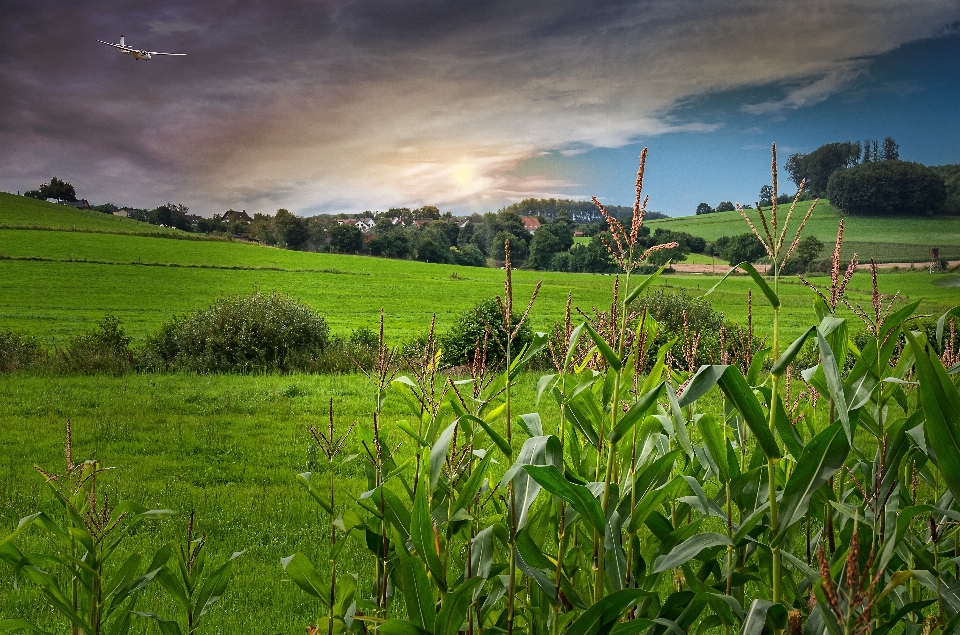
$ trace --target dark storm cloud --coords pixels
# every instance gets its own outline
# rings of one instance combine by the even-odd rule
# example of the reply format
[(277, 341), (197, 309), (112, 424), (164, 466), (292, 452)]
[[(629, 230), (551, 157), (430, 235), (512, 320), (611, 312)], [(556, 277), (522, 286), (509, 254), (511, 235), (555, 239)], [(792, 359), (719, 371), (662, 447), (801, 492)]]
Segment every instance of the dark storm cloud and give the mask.
[[(547, 150), (576, 152), (593, 147), (617, 147), (638, 138), (679, 129), (671, 108), (694, 96), (735, 88), (782, 83), (781, 96), (743, 104), (744, 111), (764, 116), (817, 103), (857, 79), (871, 57), (909, 41), (933, 36), (960, 18), (960, 8), (953, 0), (766, 3), (762, 2), (518, 2), (248, 1), (205, 3), (147, 0), (136, 3), (5, 2), (0, 36), (0, 188), (22, 190), (56, 174), (105, 199), (142, 205), (177, 199), (208, 213), (230, 205), (267, 211), (283, 205), (295, 210), (358, 209), (396, 204), (495, 205), (521, 196), (562, 193), (569, 184), (536, 176), (516, 177), (516, 163)], [(121, 33), (139, 49), (189, 53), (187, 57), (138, 62), (94, 41), (117, 41)], [(711, 129), (687, 116), (682, 129)]]

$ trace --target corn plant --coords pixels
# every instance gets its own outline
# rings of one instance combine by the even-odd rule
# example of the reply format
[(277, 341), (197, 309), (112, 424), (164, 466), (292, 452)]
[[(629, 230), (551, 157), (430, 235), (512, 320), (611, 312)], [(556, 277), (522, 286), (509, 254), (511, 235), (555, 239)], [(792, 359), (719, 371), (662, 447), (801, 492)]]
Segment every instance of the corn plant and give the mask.
[[(37, 468), (62, 511), (62, 517), (56, 518), (40, 511), (22, 519), (13, 533), (0, 542), (0, 558), (14, 567), (15, 574), (37, 586), (53, 611), (69, 622), (71, 635), (124, 635), (129, 631), (132, 613), (143, 591), (162, 570), (170, 555), (170, 546), (162, 547), (147, 560), (138, 550), (124, 556), (123, 542), (142, 522), (172, 514), (170, 510), (150, 509), (134, 501), (122, 501), (114, 506), (99, 486), (99, 479), (107, 469), (94, 460), (74, 462), (71, 428), (68, 420), (65, 441), (66, 469), (63, 474), (52, 474)], [(51, 539), (49, 552), (23, 552), (16, 545), (17, 538), (31, 527), (40, 527)], [(0, 631), (22, 630), (45, 633), (40, 627), (23, 619), (0, 620)]]
[(224, 594), (232, 576), (233, 561), (244, 552), (235, 552), (223, 563), (211, 572), (207, 571), (204, 547), (206, 543), (206, 537), (194, 538), (194, 512), (191, 511), (184, 544), (170, 547), (176, 566), (174, 572), (168, 567), (163, 567), (157, 572), (156, 579), (183, 612), (185, 629), (176, 619), (164, 619), (155, 613), (145, 612), (135, 612), (138, 616), (154, 619), (163, 635), (192, 635), (198, 628), (202, 619)]
[[(751, 324), (742, 359), (695, 367), (701, 337), (686, 328), (679, 346), (683, 359), (673, 359), (674, 339), (649, 352), (660, 327), (647, 312), (630, 310), (661, 274), (635, 275), (650, 252), (635, 249), (647, 201), (641, 194), (646, 152), (641, 157), (633, 216), (628, 226), (605, 214), (612, 231), (607, 250), (622, 272), (614, 281), (611, 307), (593, 311), (574, 326), (569, 305), (564, 325), (515, 352), (510, 340), (527, 316), (515, 316), (508, 243), (504, 293), (499, 302), (505, 330), (490, 327), (476, 344), (469, 379), (444, 378), (441, 373), (442, 352), (431, 334), (410, 365), (410, 375), (389, 380), (384, 372), (374, 376), (376, 405), (372, 426), (360, 426), (361, 450), (367, 455), (369, 489), (357, 499), (349, 537), (367, 547), (374, 561), (370, 599), (358, 599), (355, 619), (337, 624), (344, 631), (407, 635), (473, 633), (587, 634), (776, 632), (829, 634), (954, 632), (960, 623), (960, 504), (960, 405), (954, 349), (943, 340), (948, 320), (960, 315), (957, 308), (939, 318), (936, 342), (914, 329), (918, 302), (904, 305), (882, 297), (875, 282), (872, 312), (852, 305), (870, 333), (859, 348), (838, 308), (856, 263), (843, 272), (839, 261), (840, 229), (830, 294), (811, 293), (819, 320), (786, 347), (779, 340), (780, 272), (793, 253), (812, 210), (791, 229), (797, 200), (782, 219), (778, 210), (761, 211), (762, 232), (750, 224), (766, 246), (773, 274), (766, 278), (745, 262), (733, 268), (746, 272), (774, 310), (770, 343), (755, 350)], [(536, 404), (551, 398), (558, 404), (558, 418), (516, 412), (514, 396), (518, 374), (546, 347), (555, 368), (537, 381)], [(387, 393), (403, 398), (415, 423), (397, 423), (404, 440), (387, 442), (380, 410)], [(507, 354), (502, 367), (487, 369), (483, 352), (494, 336)], [(798, 367), (799, 354), (808, 341), (817, 350), (816, 364)], [(804, 384), (798, 395), (791, 395), (791, 382)]]

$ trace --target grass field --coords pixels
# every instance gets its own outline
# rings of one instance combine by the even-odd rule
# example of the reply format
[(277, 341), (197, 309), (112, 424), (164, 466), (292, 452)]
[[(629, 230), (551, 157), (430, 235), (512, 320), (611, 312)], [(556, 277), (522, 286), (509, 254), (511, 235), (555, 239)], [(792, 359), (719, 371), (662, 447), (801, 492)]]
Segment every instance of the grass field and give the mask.
[[(136, 538), (135, 547), (182, 539), (191, 508), (197, 511), (197, 532), (208, 536), (207, 563), (219, 563), (234, 551), (246, 549), (235, 570), (234, 583), (201, 632), (210, 633), (299, 633), (322, 614), (322, 607), (286, 580), (279, 559), (298, 551), (320, 562), (326, 525), (319, 507), (295, 480), (295, 474), (317, 468), (309, 426), (326, 426), (329, 399), (334, 397), (337, 426), (341, 433), (355, 420), (367, 426), (373, 397), (363, 376), (172, 376), (86, 377), (61, 379), (0, 377), (0, 456), (0, 536), (11, 530), (20, 518), (39, 509), (55, 510), (34, 464), (56, 473), (64, 470), (63, 435), (65, 420), (71, 419), (77, 459), (95, 458), (113, 469), (104, 480), (113, 501), (130, 498), (151, 506), (176, 510), (179, 516), (147, 525)], [(0, 617), (27, 616), (56, 631), (57, 626), (31, 584), (14, 590), (10, 567), (0, 567)], [(337, 472), (338, 496), (345, 502), (367, 489), (359, 459)], [(405, 420), (408, 414), (399, 398), (389, 398), (383, 416), (390, 421)], [(352, 543), (344, 559), (353, 572), (370, 556)], [(174, 614), (170, 603), (157, 604), (156, 594), (142, 600), (142, 609)], [(524, 395), (532, 397), (537, 377), (528, 374), (520, 383)], [(545, 422), (556, 428), (553, 403), (540, 405)], [(386, 434), (392, 443), (410, 440), (393, 426)], [(154, 632), (155, 627), (146, 619), (134, 624), (136, 632)], [(533, 411), (533, 402), (520, 399), (520, 412)]]
[[(960, 258), (960, 217), (924, 218), (894, 218), (846, 216), (827, 202), (821, 200), (804, 229), (804, 236), (812, 235), (824, 242), (828, 253), (836, 243), (838, 221), (844, 217), (845, 227), (843, 254), (847, 259), (856, 251), (863, 262), (875, 257), (878, 262), (928, 262), (931, 247), (940, 247), (941, 256), (951, 259)], [(648, 221), (645, 225), (652, 229), (661, 228), (677, 231), (684, 231), (711, 241), (725, 235), (732, 236), (749, 230), (739, 213), (735, 211)], [(788, 239), (792, 239), (795, 229), (812, 202), (800, 202), (791, 220)], [(759, 231), (763, 231), (758, 212), (748, 209), (749, 216)], [(787, 205), (779, 208), (781, 222), (789, 209)]]
[(82, 230), (133, 233), (184, 234), (178, 230), (164, 228), (139, 221), (110, 215), (90, 210), (82, 210), (67, 206), (59, 205), (26, 197), (0, 192), (0, 227), (38, 227), (69, 230)]
[[(380, 308), (385, 309), (388, 338), (395, 343), (423, 333), (434, 314), (441, 331), (478, 301), (502, 292), (503, 272), (497, 269), (473, 268), (356, 256), (298, 252), (231, 242), (170, 240), (157, 237), (71, 231), (0, 229), (0, 281), (5, 291), (0, 301), (0, 328), (12, 328), (60, 341), (89, 329), (109, 312), (119, 317), (130, 334), (142, 340), (173, 314), (205, 307), (219, 297), (259, 289), (280, 291), (298, 297), (326, 315), (334, 331), (346, 335), (356, 327), (376, 328)], [(562, 317), (567, 294), (572, 292), (574, 305), (586, 310), (609, 304), (612, 276), (519, 271), (514, 274), (517, 298), (527, 298), (541, 279), (544, 284), (531, 315), (533, 328), (546, 329)], [(957, 304), (957, 293), (952, 286), (937, 286), (938, 276), (901, 273), (882, 276), (882, 291), (926, 300), (925, 308), (931, 312)], [(783, 286), (785, 336), (797, 333), (813, 317), (809, 291), (794, 278)], [(728, 280), (710, 300), (730, 320), (746, 321), (746, 291), (753, 286), (744, 276)], [(19, 197), (8, 197), (36, 206), (37, 220), (51, 225), (65, 213), (93, 222), (112, 219), (96, 213), (94, 217), (75, 210)], [(702, 275), (664, 276), (660, 284), (701, 294), (714, 284), (715, 278)], [(851, 286), (851, 296), (860, 303), (868, 302), (869, 276), (857, 274)], [(767, 308), (759, 300), (753, 303), (758, 324), (767, 319)], [(0, 198), (0, 218), (5, 218), (8, 198)]]
[[(113, 500), (128, 498), (179, 512), (179, 516), (140, 529), (130, 547), (139, 548), (181, 538), (190, 508), (197, 511), (197, 532), (208, 536), (208, 563), (217, 564), (234, 550), (248, 550), (237, 562), (235, 582), (201, 631), (205, 633), (298, 633), (325, 612), (285, 577), (278, 560), (299, 550), (315, 562), (322, 561), (328, 519), (295, 481), (296, 473), (318, 468), (308, 426), (325, 424), (329, 399), (334, 398), (338, 430), (343, 431), (353, 420), (368, 425), (374, 396), (362, 376), (208, 376), (144, 374), (120, 378), (0, 376), (0, 529), (9, 533), (20, 517), (37, 510), (56, 510), (32, 465), (63, 471), (63, 422), (72, 420), (76, 458), (96, 458), (115, 469), (105, 477)], [(203, 307), (221, 295), (271, 288), (294, 295), (326, 315), (334, 331), (343, 334), (358, 326), (375, 327), (381, 306), (386, 310), (387, 336), (393, 343), (424, 332), (433, 313), (441, 331), (478, 300), (503, 291), (503, 271), (361, 257), (302, 253), (224, 242), (188, 241), (94, 233), (22, 229), (0, 231), (0, 326), (60, 339), (88, 330), (107, 313), (116, 314), (134, 337), (144, 338), (174, 313)], [(561, 317), (568, 291), (580, 307), (609, 305), (613, 276), (516, 271), (513, 276), (519, 305), (542, 278), (544, 286), (532, 314), (533, 327), (544, 328)], [(920, 272), (895, 272), (879, 277), (883, 293), (901, 292), (902, 300), (924, 298), (920, 311), (935, 314), (960, 302), (957, 274), (928, 275)], [(15, 587), (10, 567), (0, 568), (0, 618), (25, 616), (52, 630), (63, 630), (33, 586)], [(760, 334), (769, 329), (771, 312), (749, 278), (741, 276), (727, 280), (709, 299), (730, 320), (745, 322), (747, 289), (754, 289), (754, 324)], [(794, 278), (781, 282), (783, 339), (788, 341), (814, 322), (810, 291)], [(410, 453), (412, 443), (393, 425), (410, 417), (395, 396), (387, 398), (383, 419), (389, 444), (404, 442), (400, 453)], [(337, 495), (347, 501), (366, 489), (361, 462), (356, 461), (337, 470)], [(657, 285), (701, 295), (719, 279), (715, 275), (663, 276)], [(524, 374), (515, 393), (515, 412), (533, 412), (537, 376)], [(344, 570), (369, 572), (370, 554), (352, 541), (343, 554)], [(870, 303), (870, 274), (858, 273), (848, 289), (852, 302)], [(172, 607), (153, 586), (138, 608), (171, 615)], [(558, 413), (551, 399), (538, 405), (547, 434), (556, 432)], [(720, 403), (715, 391), (701, 402), (701, 411), (717, 411)], [(155, 631), (143, 620), (134, 624), (136, 634)], [(35, 531), (22, 547), (39, 546)], [(369, 580), (362, 580), (362, 592), (369, 595)]]

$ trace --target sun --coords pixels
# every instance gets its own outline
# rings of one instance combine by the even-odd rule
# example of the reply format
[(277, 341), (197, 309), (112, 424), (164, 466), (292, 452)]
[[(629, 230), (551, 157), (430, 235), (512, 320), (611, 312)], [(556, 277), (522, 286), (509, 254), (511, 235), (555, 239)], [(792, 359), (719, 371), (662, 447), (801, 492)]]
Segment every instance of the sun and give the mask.
[(474, 184), (476, 177), (474, 169), (469, 164), (457, 164), (453, 170), (453, 176), (458, 187), (464, 188), (468, 188)]

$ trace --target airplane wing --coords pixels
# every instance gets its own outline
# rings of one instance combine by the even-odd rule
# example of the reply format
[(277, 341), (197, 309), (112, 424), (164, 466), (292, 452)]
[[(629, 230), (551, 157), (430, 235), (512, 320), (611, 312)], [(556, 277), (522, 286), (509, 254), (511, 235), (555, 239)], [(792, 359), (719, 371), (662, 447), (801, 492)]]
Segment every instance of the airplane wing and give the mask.
[(129, 47), (127, 47), (119, 44), (107, 42), (100, 40), (95, 40), (98, 42), (106, 44), (115, 47), (119, 49), (125, 49)]
[(159, 52), (158, 52), (147, 52), (151, 55), (161, 55), (180, 56), (184, 56), (188, 54), (167, 53)]

